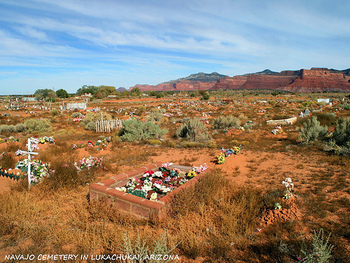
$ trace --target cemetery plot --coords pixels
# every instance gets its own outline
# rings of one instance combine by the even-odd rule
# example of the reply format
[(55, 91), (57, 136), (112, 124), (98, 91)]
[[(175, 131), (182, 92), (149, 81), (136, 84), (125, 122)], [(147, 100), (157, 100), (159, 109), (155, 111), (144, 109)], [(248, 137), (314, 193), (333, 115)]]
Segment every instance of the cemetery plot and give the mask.
[(194, 167), (178, 165), (170, 163), (166, 163), (162, 164), (158, 163), (149, 165), (132, 171), (117, 175), (99, 183), (90, 185), (90, 200), (97, 200), (103, 196), (107, 196), (110, 202), (118, 208), (133, 215), (148, 219), (160, 219), (166, 216), (167, 210), (172, 197), (179, 191), (184, 188), (195, 184), (200, 177), (204, 176), (207, 171), (207, 166)]

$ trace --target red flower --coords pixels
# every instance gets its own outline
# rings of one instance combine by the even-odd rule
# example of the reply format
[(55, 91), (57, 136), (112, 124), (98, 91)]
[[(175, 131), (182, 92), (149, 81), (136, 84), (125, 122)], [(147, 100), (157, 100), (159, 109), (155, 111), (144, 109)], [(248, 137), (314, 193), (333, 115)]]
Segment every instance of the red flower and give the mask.
[(150, 175), (154, 174), (154, 171), (150, 170), (149, 170), (145, 172), (145, 174), (148, 173)]

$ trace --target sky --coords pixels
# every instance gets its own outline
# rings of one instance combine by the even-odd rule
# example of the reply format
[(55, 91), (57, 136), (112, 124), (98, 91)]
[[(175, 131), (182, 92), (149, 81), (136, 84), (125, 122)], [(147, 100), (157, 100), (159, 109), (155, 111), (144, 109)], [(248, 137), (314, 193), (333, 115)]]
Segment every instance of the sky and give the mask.
[(210, 73), (215, 72), (230, 76), (256, 72), (268, 69), (274, 71), (306, 69), (313, 67), (326, 67), (340, 70), (350, 68), (350, 1), (346, 0), (214, 0), (40, 0), (0, 0), (0, 95), (22, 94), (31, 95), (38, 89), (64, 89), (70, 93), (74, 93), (84, 85), (105, 85), (129, 88), (139, 84), (147, 84), (154, 85), (200, 72)]

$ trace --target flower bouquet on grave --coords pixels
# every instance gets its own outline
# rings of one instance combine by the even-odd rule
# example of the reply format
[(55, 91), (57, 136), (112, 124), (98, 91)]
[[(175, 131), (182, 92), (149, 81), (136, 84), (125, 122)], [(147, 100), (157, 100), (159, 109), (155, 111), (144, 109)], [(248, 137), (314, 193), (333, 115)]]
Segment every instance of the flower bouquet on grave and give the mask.
[(18, 142), (19, 141), (18, 138), (13, 137), (15, 136), (10, 136), (8, 139), (9, 142)]
[(231, 149), (226, 149), (222, 148), (221, 152), (222, 150), (222, 152), (225, 156), (226, 157), (230, 156), (234, 154), (239, 154), (241, 150), (241, 148), (237, 146), (235, 146)]
[(197, 174), (195, 171), (191, 171), (189, 172), (188, 172), (186, 176), (191, 179), (192, 178), (198, 175)]
[(18, 172), (15, 174), (10, 172), (11, 169), (7, 170), (2, 168), (2, 166), (0, 166), (0, 174), (1, 176), (16, 180), (18, 181), (19, 179), (25, 177)]
[[(50, 164), (42, 162), (43, 161), (38, 160), (34, 160), (30, 162), (31, 168), (30, 181), (34, 184), (40, 183), (44, 178), (49, 177)], [(16, 165), (16, 169), (20, 169), (23, 173), (28, 173), (28, 169), (29, 163), (28, 159), (25, 159), (21, 161), (18, 161)]]
[(291, 178), (287, 178), (281, 183), (286, 187), (283, 198), (285, 199), (289, 199), (289, 198), (293, 197), (294, 183), (293, 184)]
[(94, 147), (94, 145), (92, 141), (88, 141), (88, 142), (87, 146), (90, 147)]
[(83, 158), (83, 159), (78, 162), (80, 163), (75, 162), (74, 165), (78, 171), (80, 171), (85, 168), (89, 169), (93, 167), (98, 167), (102, 166), (102, 163), (103, 157), (99, 158), (97, 157), (93, 157), (91, 156), (87, 158)]
[(222, 164), (225, 163), (225, 154), (224, 153), (220, 153), (217, 157), (217, 162), (218, 164)]

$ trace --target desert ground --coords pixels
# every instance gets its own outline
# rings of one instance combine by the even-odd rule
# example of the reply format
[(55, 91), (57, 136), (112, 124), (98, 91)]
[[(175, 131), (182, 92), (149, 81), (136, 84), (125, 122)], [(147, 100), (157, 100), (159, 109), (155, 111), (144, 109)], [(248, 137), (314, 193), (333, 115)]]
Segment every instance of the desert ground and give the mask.
[[(61, 106), (73, 103), (73, 99), (58, 100), (52, 103), (34, 102), (23, 104), (10, 98), (3, 98), (0, 109), (0, 148), (2, 173), (19, 176), (15, 179), (0, 175), (0, 262), (30, 262), (26, 255), (34, 255), (36, 261), (40, 255), (89, 255), (80, 262), (128, 262), (108, 259), (108, 255), (145, 254), (178, 255), (172, 262), (350, 262), (350, 158), (348, 154), (350, 127), (343, 129), (345, 145), (335, 145), (335, 135), (341, 135), (340, 121), (350, 117), (350, 99), (348, 94), (335, 93), (285, 94), (272, 95), (268, 93), (235, 91), (211, 92), (208, 101), (186, 92), (177, 93), (160, 98), (139, 96), (113, 100), (90, 100), (85, 110), (67, 110)], [(211, 171), (194, 186), (181, 191), (173, 201), (168, 215), (160, 220), (145, 220), (121, 211), (105, 202), (89, 202), (89, 185), (148, 164), (160, 162), (191, 166), (206, 165)], [(26, 152), (28, 138), (40, 139), (49, 138), (38, 143), (37, 155), (31, 157), (48, 166), (47, 172), (38, 175), (28, 191), (27, 172), (15, 166), (28, 157), (24, 154), (17, 155), (19, 149)], [(131, 119), (155, 125), (164, 132), (153, 130), (148, 137), (136, 137), (141, 134), (128, 134), (124, 126)], [(107, 132), (96, 132), (92, 124), (101, 120), (119, 120), (122, 125)], [(313, 117), (323, 129), (324, 135), (304, 137)], [(76, 169), (75, 163), (92, 156), (102, 161), (98, 165)], [(178, 132), (192, 119), (198, 120), (194, 127), (195, 137)], [(222, 150), (239, 147), (240, 151), (225, 157), (223, 164), (217, 161)], [(271, 125), (267, 124), (267, 120), (284, 120), (294, 117), (296, 122)], [(287, 177), (293, 182), (293, 190), (282, 183)], [(332, 104), (317, 102), (318, 98), (330, 98)], [(77, 259), (67, 259), (63, 262), (77, 262)]]

